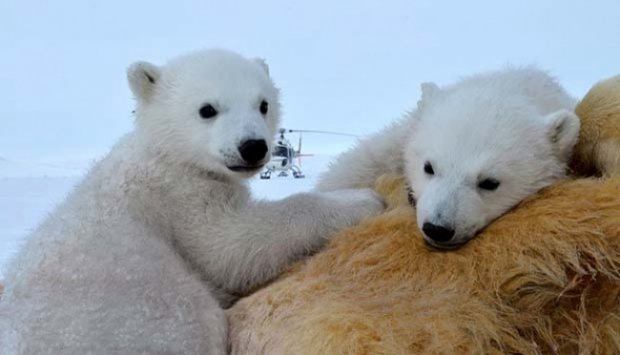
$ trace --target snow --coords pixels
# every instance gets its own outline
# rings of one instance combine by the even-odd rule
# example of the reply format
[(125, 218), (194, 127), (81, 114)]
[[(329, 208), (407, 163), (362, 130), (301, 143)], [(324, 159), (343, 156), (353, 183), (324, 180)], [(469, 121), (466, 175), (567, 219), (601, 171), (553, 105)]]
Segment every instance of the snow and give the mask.
[[(34, 229), (41, 220), (61, 201), (80, 178), (79, 176), (67, 177), (58, 177), (40, 176), (38, 177), (12, 177), (0, 178), (0, 265), (4, 265), (8, 259), (19, 247), (25, 236)], [(30, 167), (26, 171), (30, 173), (34, 172)]]
[[(67, 195), (88, 169), (94, 159), (65, 158), (34, 161), (17, 161), (0, 157), (0, 280), (2, 276), (2, 269), (11, 257), (21, 246), (25, 238)], [(256, 198), (269, 199), (279, 199), (295, 193), (312, 189), (319, 174), (327, 168), (329, 162), (333, 155), (322, 154), (314, 156), (302, 158), (301, 165), (306, 178), (302, 179), (295, 179), (291, 176), (287, 177), (273, 177), (269, 180), (261, 180), (257, 177), (250, 181), (251, 188)]]
[(59, 161), (55, 160), (39, 161), (34, 160), (22, 161), (15, 161), (0, 157), (0, 178), (7, 178), (42, 177), (69, 177), (80, 176), (88, 167), (90, 163), (89, 161), (70, 159), (65, 158)]

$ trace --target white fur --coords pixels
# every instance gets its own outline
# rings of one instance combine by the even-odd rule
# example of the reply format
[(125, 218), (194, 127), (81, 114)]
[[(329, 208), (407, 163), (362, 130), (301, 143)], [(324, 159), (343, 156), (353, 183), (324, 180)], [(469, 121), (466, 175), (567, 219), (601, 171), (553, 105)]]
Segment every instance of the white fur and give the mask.
[[(279, 120), (278, 94), (263, 63), (250, 61), (236, 54), (220, 50), (208, 50), (181, 57), (161, 67), (142, 62), (135, 64), (128, 69), (129, 84), (137, 98), (136, 129), (118, 142), (108, 156), (94, 166), (85, 179), (31, 236), (6, 272), (6, 287), (0, 306), (0, 347), (2, 354), (218, 354), (227, 352), (227, 322), (222, 308), (278, 275), (293, 262), (321, 247), (329, 234), (381, 210), (383, 206), (379, 198), (368, 190), (300, 194), (275, 202), (252, 200), (243, 179), (257, 171), (233, 172), (227, 166), (242, 164), (236, 147), (245, 139), (263, 138), (271, 142)], [(197, 113), (206, 102), (218, 107), (219, 115), (206, 121)], [(259, 111), (260, 100), (268, 100), (270, 109), (264, 117)]]
[[(319, 190), (369, 185), (379, 174), (389, 171), (405, 173), (417, 205), (417, 223), (421, 230), (426, 222), (448, 227), (455, 231), (454, 237), (447, 243), (440, 245), (425, 235), (425, 239), (431, 244), (443, 248), (458, 247), (474, 236), (478, 231), (529, 195), (563, 177), (567, 163), (579, 133), (579, 120), (573, 112), (575, 101), (547, 74), (534, 68), (509, 69), (470, 77), (442, 89), (431, 83), (422, 84), (422, 96), (416, 111), (381, 132), (362, 141), (352, 150), (339, 157), (317, 185)], [(478, 183), (487, 178), (493, 178), (501, 182), (496, 191), (488, 191), (478, 188)], [(433, 164), (434, 176), (424, 173), (425, 162)]]

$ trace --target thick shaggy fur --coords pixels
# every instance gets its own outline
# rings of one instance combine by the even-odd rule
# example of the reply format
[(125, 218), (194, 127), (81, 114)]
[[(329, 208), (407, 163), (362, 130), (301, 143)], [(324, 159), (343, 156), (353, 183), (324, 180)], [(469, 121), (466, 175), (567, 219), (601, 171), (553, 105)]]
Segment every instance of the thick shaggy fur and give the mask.
[[(414, 210), (408, 205), (402, 177), (382, 177), (376, 185), (392, 207), (388, 212), (338, 234), (325, 251), (304, 262), (272, 284), (236, 304), (228, 313), (231, 326), (231, 346), (235, 354), (398, 354), (514, 353), (533, 354), (547, 353), (620, 354), (620, 180), (616, 176), (620, 170), (608, 156), (620, 152), (620, 94), (608, 81), (594, 87), (576, 109), (582, 118), (582, 133), (572, 165), (580, 166), (593, 161), (601, 162), (589, 170), (613, 177), (565, 180), (542, 190), (490, 225), (474, 240), (460, 250), (445, 253), (433, 250), (425, 245), (416, 226)], [(598, 140), (588, 137), (593, 132), (617, 144), (602, 151), (583, 147), (597, 144)], [(596, 102), (605, 102), (608, 107), (617, 109), (602, 109)]]
[(425, 246), (416, 227), (413, 208), (405, 205), (403, 184), (387, 179), (379, 182), (379, 188), (400, 196), (399, 207), (338, 234), (328, 248), (270, 286), (239, 302), (229, 312), (232, 329), (231, 340), (234, 354), (391, 354), (420, 353), (429, 354), (518, 352), (526, 354), (545, 353), (618, 353), (620, 348), (617, 338), (620, 329), (620, 209), (620, 180), (587, 180), (567, 181), (546, 189), (485, 229), (479, 237), (460, 250), (448, 253), (434, 251)]
[[(137, 99), (137, 128), (118, 142), (108, 156), (94, 166), (84, 180), (32, 235), (7, 270), (6, 288), (0, 304), (0, 353), (5, 354), (223, 354), (227, 352), (227, 321), (222, 308), (284, 271), (291, 263), (319, 249), (331, 233), (383, 209), (383, 202), (369, 190), (298, 194), (279, 201), (257, 201), (252, 199), (244, 180), (269, 158), (267, 146), (261, 161), (247, 162), (240, 150), (244, 141), (261, 139), (270, 144), (279, 121), (278, 96), (265, 65), (223, 50), (208, 50), (181, 57), (162, 67), (143, 62), (135, 63), (128, 71), (129, 84)], [(200, 113), (207, 102), (219, 110), (216, 116), (206, 117)], [(261, 109), (261, 102), (269, 103), (269, 110)]]

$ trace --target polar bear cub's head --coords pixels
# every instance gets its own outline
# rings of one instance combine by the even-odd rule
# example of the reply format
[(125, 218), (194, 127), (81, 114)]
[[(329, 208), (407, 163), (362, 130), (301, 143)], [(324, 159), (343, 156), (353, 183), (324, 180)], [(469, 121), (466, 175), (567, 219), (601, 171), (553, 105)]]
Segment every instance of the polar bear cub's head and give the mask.
[(235, 53), (223, 50), (212, 49), (197, 52), (177, 58), (160, 67), (146, 62), (136, 62), (128, 68), (129, 85), (137, 100), (136, 118), (137, 129), (141, 142), (155, 148), (159, 152), (178, 162), (192, 165), (207, 170), (234, 177), (247, 177), (257, 173), (269, 159), (271, 146), (280, 119), (278, 91), (270, 78), (267, 65), (260, 59), (247, 59)]
[(519, 95), (499, 97), (496, 91), (467, 87), (454, 87), (440, 90), (435, 84), (422, 84), (423, 93), (415, 116), (413, 129), (404, 151), (407, 178), (416, 203), (418, 227), (422, 230), (426, 242), (438, 248), (451, 249), (459, 247), (473, 237), (477, 232), (523, 199), (564, 176), (567, 163), (579, 134), (579, 118), (571, 111), (562, 109), (549, 114), (541, 114), (527, 98)]

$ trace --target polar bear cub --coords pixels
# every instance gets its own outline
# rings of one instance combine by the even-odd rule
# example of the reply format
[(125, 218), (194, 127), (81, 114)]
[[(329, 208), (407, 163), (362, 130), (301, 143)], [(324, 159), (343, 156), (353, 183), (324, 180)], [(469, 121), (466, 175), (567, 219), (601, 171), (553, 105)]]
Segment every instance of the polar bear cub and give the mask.
[(351, 190), (326, 193), (303, 193), (273, 202), (252, 200), (244, 179), (255, 174), (269, 160), (272, 141), (280, 118), (278, 93), (262, 60), (251, 60), (225, 50), (206, 50), (180, 57), (160, 67), (144, 62), (133, 64), (128, 71), (129, 85), (137, 100), (136, 128), (117, 143), (107, 157), (95, 165), (84, 180), (33, 234), (6, 271), (5, 290), (0, 306), (0, 348), (3, 354), (152, 354), (221, 354), (227, 351), (227, 322), (222, 308), (278, 275), (293, 262), (319, 249), (329, 234), (382, 210), (383, 202), (369, 190)]
[(460, 247), (493, 220), (533, 193), (563, 177), (579, 133), (580, 121), (573, 111), (576, 102), (547, 74), (534, 68), (509, 68), (504, 70), (473, 76), (445, 88), (429, 83), (422, 85), (422, 97), (415, 112), (381, 132), (360, 142), (356, 148), (344, 154), (321, 179), (318, 185), (320, 190), (366, 185), (380, 174), (389, 171), (402, 173), (407, 177), (413, 199), (416, 203), (417, 223), (427, 243), (437, 248), (451, 249)]

